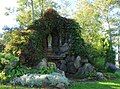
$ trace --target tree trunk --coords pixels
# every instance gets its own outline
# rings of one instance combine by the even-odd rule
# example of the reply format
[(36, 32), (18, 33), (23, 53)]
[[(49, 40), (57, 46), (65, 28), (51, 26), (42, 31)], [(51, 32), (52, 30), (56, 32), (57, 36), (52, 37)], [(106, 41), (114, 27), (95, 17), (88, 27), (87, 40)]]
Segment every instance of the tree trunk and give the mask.
[(35, 18), (34, 11), (34, 7), (33, 0), (31, 0), (32, 12), (32, 22), (34, 22), (34, 16)]

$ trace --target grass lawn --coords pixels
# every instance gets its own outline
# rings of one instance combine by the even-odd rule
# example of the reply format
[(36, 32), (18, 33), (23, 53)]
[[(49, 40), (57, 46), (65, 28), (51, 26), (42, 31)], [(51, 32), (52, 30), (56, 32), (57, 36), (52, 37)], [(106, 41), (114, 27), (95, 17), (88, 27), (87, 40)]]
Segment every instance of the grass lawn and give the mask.
[(87, 82), (89, 83), (85, 82), (81, 82), (72, 84), (69, 88), (70, 89), (120, 89), (120, 79), (116, 79), (116, 80), (105, 81), (99, 82)]
[[(71, 87), (70, 85), (68, 89), (120, 89), (120, 79), (116, 79), (116, 80), (105, 81), (99, 82), (77, 82), (73, 84), (71, 84)], [(0, 85), (0, 89), (39, 89), (41, 88), (30, 88), (17, 86), (16, 88), (14, 86)]]
[(6, 85), (0, 85), (0, 89), (41, 89), (39, 88), (31, 88), (19, 86), (14, 87), (16, 86), (12, 86), (8, 85), (10, 86)]

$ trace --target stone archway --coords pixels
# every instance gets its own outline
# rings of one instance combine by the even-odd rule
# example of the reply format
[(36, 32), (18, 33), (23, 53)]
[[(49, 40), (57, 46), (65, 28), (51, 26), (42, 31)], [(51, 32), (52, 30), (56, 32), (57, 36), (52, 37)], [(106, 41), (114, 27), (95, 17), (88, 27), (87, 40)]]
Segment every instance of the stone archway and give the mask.
[(46, 50), (46, 54), (57, 55), (61, 54), (59, 53), (60, 49), (60, 37), (58, 32), (51, 32), (50, 34), (46, 35), (45, 39), (44, 40), (44, 46), (43, 44), (44, 48), (45, 52)]

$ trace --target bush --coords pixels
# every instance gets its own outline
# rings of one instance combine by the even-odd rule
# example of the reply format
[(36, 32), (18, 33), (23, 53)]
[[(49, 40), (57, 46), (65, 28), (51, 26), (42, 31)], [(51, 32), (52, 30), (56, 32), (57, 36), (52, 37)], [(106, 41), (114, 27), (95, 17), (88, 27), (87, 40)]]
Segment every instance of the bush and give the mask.
[(105, 71), (106, 71), (106, 67), (105, 69), (106, 65), (107, 62), (114, 64), (115, 64), (115, 52), (112, 47), (112, 45), (109, 41), (108, 39), (104, 38), (102, 38), (100, 44), (100, 46), (95, 46), (95, 48), (92, 44), (90, 45), (87, 44), (86, 46), (88, 46), (86, 48), (88, 55), (89, 62), (95, 66), (97, 70), (102, 71), (100, 70)]
[(113, 73), (104, 73), (105, 78), (109, 79), (113, 79), (117, 78), (115, 74)]
[(55, 68), (53, 67), (42, 67), (39, 69), (39, 73), (42, 74), (49, 74), (55, 71)]
[(46, 67), (42, 67), (38, 68), (39, 72), (37, 73), (44, 74), (48, 74), (52, 73), (56, 71), (56, 67), (55, 63), (51, 62), (48, 62), (48, 66)]
[(120, 71), (116, 71), (115, 74), (117, 78), (120, 78)]
[[(12, 72), (11, 69), (13, 69), (17, 66), (19, 59), (19, 58), (9, 53), (0, 53), (0, 78), (1, 82), (5, 80), (10, 80), (8, 79), (12, 76), (14, 76), (13, 70)], [(15, 72), (15, 71), (14, 70), (14, 72)], [(18, 74), (18, 73), (17, 72), (17, 74)], [(21, 74), (21, 73), (20, 72), (20, 74)]]
[(35, 73), (40, 74), (49, 74), (55, 72), (56, 68), (56, 66), (52, 63), (51, 62), (47, 64), (50, 66), (37, 68), (22, 66), (24, 65), (18, 65), (14, 66), (10, 65), (5, 68), (5, 72), (8, 80), (10, 80), (16, 77), (19, 77), (25, 74), (37, 74)]
[(7, 79), (7, 78), (4, 71), (3, 71), (1, 72), (0, 73), (0, 81), (3, 82)]
[(105, 68), (105, 58), (103, 57), (97, 57), (99, 58), (95, 59), (95, 66), (100, 72), (100, 70), (104, 70)]
[(3, 39), (5, 42), (5, 47), (4, 51), (5, 53), (9, 53), (13, 54), (17, 56), (20, 54), (22, 49), (24, 49), (24, 48), (28, 42), (29, 37), (30, 33), (31, 35), (30, 30), (21, 30), (23, 31), (19, 30), (14, 30), (11, 32), (7, 32), (4, 34), (4, 38)]
[(115, 57), (116, 53), (115, 52), (111, 46), (109, 46), (106, 50), (106, 62), (108, 62), (114, 64), (115, 64)]
[(7, 53), (0, 53), (0, 69), (2, 70), (8, 65), (9, 65), (14, 61), (19, 61), (19, 58), (9, 53), (5, 54)]
[(27, 67), (18, 65), (14, 67), (12, 66), (8, 66), (5, 70), (6, 75), (8, 79), (8, 81), (16, 77), (19, 77), (27, 73), (28, 73), (28, 71)]

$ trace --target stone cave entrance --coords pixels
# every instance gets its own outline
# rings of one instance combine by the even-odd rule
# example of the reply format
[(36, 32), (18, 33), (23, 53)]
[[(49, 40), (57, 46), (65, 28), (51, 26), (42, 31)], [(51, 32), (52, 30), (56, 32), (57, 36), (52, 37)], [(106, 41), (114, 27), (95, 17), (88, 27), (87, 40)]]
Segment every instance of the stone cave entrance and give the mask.
[(45, 45), (44, 48), (46, 49), (43, 49), (47, 51), (46, 52), (47, 57), (53, 56), (51, 57), (55, 56), (59, 56), (60, 54), (60, 38), (59, 33), (55, 32), (53, 34), (53, 32), (49, 34), (45, 37), (44, 43), (45, 41)]
[(67, 31), (66, 30), (62, 30), (61, 32), (58, 30), (53, 30), (48, 34), (47, 34), (44, 40), (44, 49), (46, 53), (47, 58), (50, 59), (54, 60), (55, 59), (61, 59), (65, 57), (68, 51), (69, 47), (68, 44), (69, 46), (69, 36)]

